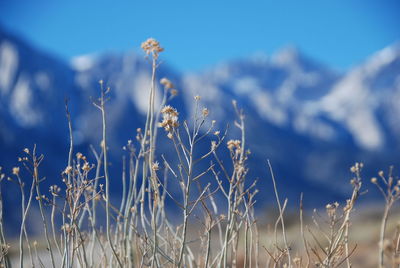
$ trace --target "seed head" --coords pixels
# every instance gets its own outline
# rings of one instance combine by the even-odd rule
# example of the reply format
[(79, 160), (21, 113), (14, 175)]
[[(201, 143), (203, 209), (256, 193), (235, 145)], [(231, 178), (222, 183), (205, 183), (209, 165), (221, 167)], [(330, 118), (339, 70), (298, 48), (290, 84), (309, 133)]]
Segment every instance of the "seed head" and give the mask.
[(202, 113), (203, 116), (206, 117), (208, 116), (209, 112), (210, 111), (206, 108), (203, 108)]
[(66, 174), (71, 174), (71, 173), (73, 169), (71, 166), (67, 166), (64, 171), (63, 173)]
[(232, 150), (236, 149), (240, 149), (240, 147), (241, 141), (237, 140), (229, 140), (227, 143), (227, 145), (228, 149), (232, 151)]
[(211, 150), (214, 151), (215, 150), (217, 146), (216, 141), (211, 141)]
[(82, 170), (86, 172), (90, 171), (92, 167), (90, 166), (88, 162), (85, 162), (83, 166), (82, 165)]
[(159, 164), (157, 161), (152, 164), (152, 169), (155, 171), (159, 170)]
[(153, 38), (150, 38), (141, 44), (141, 48), (143, 49), (147, 56), (151, 54), (153, 57), (153, 59), (157, 60), (158, 58), (159, 53), (163, 52), (164, 50), (160, 45), (158, 41)]
[(163, 107), (161, 111), (163, 118), (162, 122), (159, 123), (159, 126), (164, 128), (168, 133), (172, 133), (174, 128), (176, 128), (179, 126), (178, 117), (179, 114), (176, 109), (168, 105), (168, 106)]
[(20, 168), (18, 167), (13, 167), (12, 172), (14, 175), (18, 176), (20, 171)]
[(174, 88), (174, 84), (168, 79), (166, 78), (162, 78), (160, 81), (160, 82), (166, 89), (170, 89)]
[(170, 91), (172, 96), (177, 96), (178, 94), (178, 90), (176, 89), (171, 89), (171, 91)]

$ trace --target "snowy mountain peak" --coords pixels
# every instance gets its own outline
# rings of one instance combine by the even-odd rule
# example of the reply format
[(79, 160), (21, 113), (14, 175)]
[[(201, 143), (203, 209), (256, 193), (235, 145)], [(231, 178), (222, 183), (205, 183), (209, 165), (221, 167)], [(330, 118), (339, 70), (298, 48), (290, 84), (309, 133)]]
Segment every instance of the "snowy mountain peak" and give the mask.
[(393, 109), (386, 107), (391, 104), (384, 104), (389, 100), (397, 99), (400, 103), (396, 93), (400, 89), (396, 85), (396, 81), (400, 81), (400, 48), (399, 43), (385, 48), (371, 56), (365, 63), (355, 68), (337, 82), (328, 94), (322, 98), (320, 103), (321, 109), (326, 112), (336, 121), (346, 125), (354, 137), (358, 145), (366, 149), (373, 150), (381, 149), (386, 143), (385, 127), (383, 124), (386, 119), (382, 118), (379, 111), (382, 110), (389, 116), (393, 116)]
[(379, 51), (370, 57), (365, 64), (364, 63), (363, 69), (367, 75), (371, 76), (375, 74), (380, 70), (385, 67), (397, 60), (400, 60), (400, 42), (398, 42)]
[(73, 69), (80, 72), (89, 70), (89, 69), (93, 67), (95, 63), (95, 55), (91, 54), (86, 54), (88, 55), (83, 55), (72, 58), (70, 64)]
[(271, 60), (273, 64), (284, 66), (293, 65), (293, 64), (297, 65), (300, 58), (300, 53), (298, 49), (294, 46), (288, 46), (280, 50), (275, 54), (273, 55)]

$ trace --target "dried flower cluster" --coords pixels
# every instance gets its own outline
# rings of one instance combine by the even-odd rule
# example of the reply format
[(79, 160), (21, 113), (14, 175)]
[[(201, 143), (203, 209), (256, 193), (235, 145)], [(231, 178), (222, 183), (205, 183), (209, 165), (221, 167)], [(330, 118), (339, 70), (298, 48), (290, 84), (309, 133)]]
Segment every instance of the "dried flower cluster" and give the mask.
[(20, 171), (20, 168), (18, 167), (13, 167), (12, 172), (14, 175), (18, 176)]
[(159, 53), (163, 52), (164, 50), (160, 45), (158, 41), (153, 38), (150, 38), (141, 44), (141, 47), (147, 55), (152, 55), (153, 57), (153, 59), (157, 60), (158, 58)]
[(170, 89), (174, 88), (174, 84), (168, 79), (166, 78), (162, 78), (160, 81), (160, 82), (166, 89)]
[(339, 207), (339, 203), (337, 202), (333, 202), (335, 203), (329, 204), (326, 205), (326, 209), (327, 213), (330, 218), (334, 217), (334, 216), (336, 213), (337, 208)]
[(172, 134), (175, 127), (176, 128), (179, 126), (178, 117), (179, 114), (176, 109), (168, 105), (164, 107), (163, 107), (161, 111), (161, 113), (163, 117), (163, 119), (161, 123), (159, 123), (159, 126), (164, 128), (168, 133), (168, 137), (171, 138), (172, 138)]
[(239, 140), (230, 140), (227, 142), (227, 146), (230, 151), (239, 150), (240, 152), (241, 146), (241, 141)]

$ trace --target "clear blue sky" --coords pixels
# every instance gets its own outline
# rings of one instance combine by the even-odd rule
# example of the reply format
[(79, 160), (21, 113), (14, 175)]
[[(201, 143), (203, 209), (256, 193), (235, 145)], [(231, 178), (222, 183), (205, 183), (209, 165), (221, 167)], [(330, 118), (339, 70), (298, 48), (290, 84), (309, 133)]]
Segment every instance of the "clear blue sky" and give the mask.
[(262, 0), (258, 1), (214, 0), (140, 0), (121, 1), (89, 0), (0, 0), (0, 24), (7, 29), (18, 33), (37, 46), (66, 59), (83, 54), (105, 51), (114, 51), (139, 50), (140, 43), (149, 37), (157, 38), (167, 50), (162, 57), (170, 64), (181, 70), (197, 70), (228, 59), (242, 57), (258, 52), (273, 53), (286, 45), (293, 45), (310, 56), (334, 68), (344, 70), (362, 61), (374, 52), (400, 39), (400, 0)]

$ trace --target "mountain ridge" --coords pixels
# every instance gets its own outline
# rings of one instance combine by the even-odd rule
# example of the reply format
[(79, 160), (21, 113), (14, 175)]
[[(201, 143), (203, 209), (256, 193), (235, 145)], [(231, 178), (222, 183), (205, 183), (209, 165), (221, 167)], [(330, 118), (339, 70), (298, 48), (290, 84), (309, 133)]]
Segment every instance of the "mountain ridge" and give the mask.
[[(355, 161), (365, 161), (368, 176), (399, 159), (400, 137), (399, 117), (400, 113), (396, 100), (400, 100), (400, 56), (397, 43), (347, 72), (339, 73), (302, 55), (299, 51), (288, 50), (267, 59), (243, 59), (223, 63), (198, 73), (179, 73), (166, 64), (160, 66), (158, 78), (167, 77), (174, 82), (180, 94), (171, 104), (179, 109), (182, 118), (190, 118), (193, 114), (193, 96), (198, 95), (202, 96), (201, 105), (210, 108), (210, 118), (216, 120), (216, 126), (221, 130), (225, 129), (227, 123), (235, 120), (230, 100), (236, 99), (246, 113), (248, 143), (253, 154), (248, 166), (254, 170), (252, 177), (267, 177), (266, 168), (260, 164), (268, 157), (275, 164), (277, 176), (286, 178), (279, 184), (286, 189), (285, 194), (295, 199), (300, 191), (308, 192), (312, 199), (333, 198), (343, 195), (348, 187), (343, 184), (351, 176), (348, 169)], [(150, 65), (144, 58), (133, 53), (99, 54), (82, 56), (71, 63), (61, 61), (28, 45), (24, 41), (0, 32), (0, 146), (5, 154), (0, 157), (0, 164), (11, 169), (23, 147), (31, 146), (35, 143), (41, 144), (42, 151), (56, 162), (45, 165), (54, 181), (65, 166), (65, 158), (68, 146), (68, 135), (64, 109), (64, 99), (69, 96), (74, 128), (74, 136), (77, 143), (77, 150), (86, 150), (89, 144), (99, 144), (101, 124), (98, 112), (91, 104), (98, 92), (98, 80), (102, 79), (112, 88), (108, 105), (110, 148), (118, 152), (127, 140), (135, 137), (135, 129), (144, 123), (143, 115), (147, 109), (146, 92), (150, 78)], [(13, 63), (12, 49), (18, 52), (18, 64)], [(12, 95), (19, 91), (13, 99), (20, 100), (25, 98), (25, 102), (14, 104)], [(260, 188), (270, 188), (269, 182), (261, 181)], [(115, 163), (120, 162), (118, 154), (112, 156)], [(318, 197), (312, 193), (319, 191), (324, 194)], [(235, 138), (235, 130), (231, 127), (232, 133), (229, 137)], [(14, 75), (10, 75), (10, 68), (16, 69)], [(9, 105), (13, 105), (22, 110), (18, 112)], [(38, 120), (34, 114), (40, 115)]]

